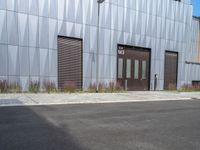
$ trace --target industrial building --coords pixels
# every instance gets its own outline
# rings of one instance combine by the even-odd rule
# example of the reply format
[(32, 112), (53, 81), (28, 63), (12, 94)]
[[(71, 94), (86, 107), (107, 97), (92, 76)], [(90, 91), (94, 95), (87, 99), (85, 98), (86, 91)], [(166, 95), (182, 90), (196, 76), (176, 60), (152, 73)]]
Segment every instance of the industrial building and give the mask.
[[(112, 81), (119, 82), (122, 86), (128, 90), (161, 90), (168, 89), (171, 84), (179, 88), (185, 84), (200, 83), (200, 19), (192, 16), (193, 8), (190, 0), (105, 0), (105, 2), (99, 3), (95, 0), (0, 0), (0, 80), (5, 80), (19, 83), (24, 91), (28, 90), (30, 81), (40, 81), (41, 83), (45, 80), (54, 81), (60, 89), (65, 81), (74, 81), (79, 88), (87, 89), (91, 83), (108, 83)], [(98, 16), (98, 9), (100, 14)]]

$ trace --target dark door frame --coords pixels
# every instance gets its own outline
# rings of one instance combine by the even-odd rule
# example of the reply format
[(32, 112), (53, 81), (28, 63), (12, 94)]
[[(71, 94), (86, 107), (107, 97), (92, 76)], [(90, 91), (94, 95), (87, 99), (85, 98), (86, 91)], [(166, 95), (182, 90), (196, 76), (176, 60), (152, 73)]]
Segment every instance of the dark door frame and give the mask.
[[(81, 91), (83, 88), (83, 39), (81, 38), (67, 36), (59, 35), (57, 37), (57, 56), (58, 54), (58, 39), (59, 37), (63, 38), (67, 38), (71, 39), (80, 40), (81, 42), (81, 89), (82, 87)], [(59, 76), (58, 75), (59, 71), (58, 68), (58, 64), (57, 64), (57, 79), (57, 81)], [(59, 60), (58, 59), (57, 57), (57, 62), (58, 63)]]
[(165, 54), (164, 61), (164, 80), (163, 89), (166, 90), (165, 87), (165, 78), (166, 74), (165, 76), (166, 69), (165, 71), (166, 59), (166, 53), (170, 53), (177, 54), (177, 61), (176, 68), (177, 66), (176, 75), (176, 87), (177, 89), (178, 81), (178, 73), (179, 65), (178, 67), (179, 57), (179, 52), (169, 50), (165, 50), (164, 56)]
[[(118, 53), (119, 47), (130, 48), (132, 48), (134, 50), (149, 51), (149, 69), (148, 67), (149, 71), (149, 77), (148, 81), (149, 79), (148, 84), (148, 91), (150, 91), (151, 85), (151, 61), (152, 55), (151, 48), (147, 48), (143, 47), (134, 46), (122, 44), (117, 44), (117, 64), (116, 69), (117, 67), (116, 72), (116, 78), (118, 81), (118, 57), (119, 59)], [(123, 64), (124, 66), (124, 63)]]

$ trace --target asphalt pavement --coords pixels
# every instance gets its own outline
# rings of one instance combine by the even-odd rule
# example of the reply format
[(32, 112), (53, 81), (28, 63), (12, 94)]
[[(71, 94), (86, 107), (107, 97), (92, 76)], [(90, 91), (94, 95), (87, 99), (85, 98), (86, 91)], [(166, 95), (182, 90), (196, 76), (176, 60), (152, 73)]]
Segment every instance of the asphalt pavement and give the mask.
[(169, 101), (134, 103), (123, 103), (101, 104), (88, 104), (66, 105), (36, 106), (3, 107), (0, 107), (0, 150), (200, 150), (200, 100), (194, 100), (192, 101)]

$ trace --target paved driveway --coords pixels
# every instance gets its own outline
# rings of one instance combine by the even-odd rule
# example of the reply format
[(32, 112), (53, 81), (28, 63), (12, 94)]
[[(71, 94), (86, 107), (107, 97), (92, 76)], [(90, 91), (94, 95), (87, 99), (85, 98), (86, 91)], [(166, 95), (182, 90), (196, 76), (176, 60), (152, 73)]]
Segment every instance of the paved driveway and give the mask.
[(0, 107), (0, 149), (3, 150), (200, 150), (200, 101), (196, 100), (192, 101), (181, 101), (159, 102), (129, 103), (105, 104), (94, 104), (49, 106), (17, 107)]

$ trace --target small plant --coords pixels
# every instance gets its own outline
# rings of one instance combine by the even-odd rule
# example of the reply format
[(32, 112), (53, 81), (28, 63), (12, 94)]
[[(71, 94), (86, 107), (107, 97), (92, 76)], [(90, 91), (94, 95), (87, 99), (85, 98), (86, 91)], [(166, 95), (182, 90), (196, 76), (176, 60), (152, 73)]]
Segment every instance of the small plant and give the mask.
[(124, 91), (124, 89), (121, 85), (120, 82), (117, 82), (115, 86), (117, 92), (118, 91)]
[(192, 90), (192, 85), (188, 85), (186, 84), (182, 86), (180, 90), (182, 92), (191, 92)]
[(94, 83), (90, 83), (88, 90), (89, 92), (94, 93), (96, 92), (96, 84)]
[[(111, 81), (108, 85), (102, 82), (100, 83), (99, 84), (99, 89), (98, 87), (99, 91), (97, 92), (102, 93), (108, 93), (121, 92), (123, 91), (123, 87), (119, 84), (121, 83), (116, 82), (118, 83), (112, 82)], [(97, 87), (96, 83), (92, 83), (94, 84), (90, 84), (89, 88), (89, 92), (96, 92), (96, 85)]]
[(6, 80), (0, 80), (0, 93), (7, 93), (8, 91), (8, 84)]
[(110, 82), (107, 90), (109, 90), (107, 91), (113, 93), (118, 92), (122, 92), (123, 91), (123, 87), (121, 86), (119, 82)]
[(72, 93), (76, 92), (77, 87), (75, 81), (65, 81), (63, 85), (63, 91), (65, 92)]
[(110, 82), (109, 84), (108, 91), (112, 93), (115, 92), (116, 89), (115, 86), (116, 85), (115, 82)]
[(21, 91), (21, 87), (19, 83), (15, 82), (11, 83), (8, 85), (8, 92), (11, 93), (20, 93)]
[(99, 83), (98, 92), (101, 93), (106, 93), (107, 92), (107, 88), (108, 88), (106, 84), (102, 82)]
[(180, 92), (191, 92), (200, 91), (200, 85), (194, 85), (186, 84), (181, 87)]
[(176, 85), (175, 84), (171, 84), (171, 82), (168, 86), (168, 90), (171, 91), (176, 91), (177, 89)]
[(38, 81), (30, 81), (29, 88), (29, 92), (34, 93), (38, 93), (40, 89), (40, 82)]
[(194, 91), (200, 91), (200, 85), (193, 85)]
[(46, 81), (43, 82), (43, 87), (45, 91), (46, 92), (50, 93), (58, 91), (57, 90), (55, 82), (46, 80)]
[[(101, 82), (100, 81), (98, 88), (98, 92), (101, 93), (106, 92), (107, 87), (106, 84), (105, 84)], [(90, 93), (91, 92), (94, 93), (92, 92), (97, 92), (97, 84), (95, 83), (91, 83), (88, 89)]]

